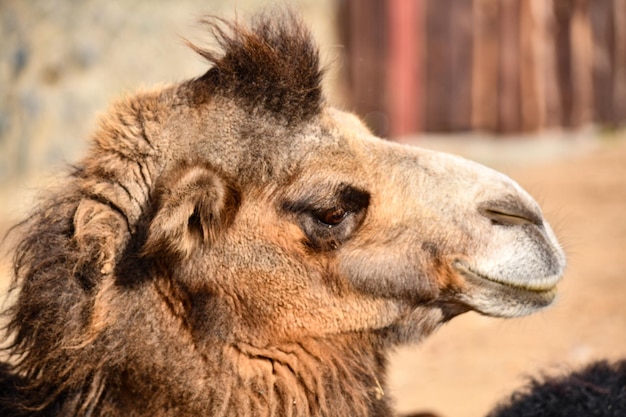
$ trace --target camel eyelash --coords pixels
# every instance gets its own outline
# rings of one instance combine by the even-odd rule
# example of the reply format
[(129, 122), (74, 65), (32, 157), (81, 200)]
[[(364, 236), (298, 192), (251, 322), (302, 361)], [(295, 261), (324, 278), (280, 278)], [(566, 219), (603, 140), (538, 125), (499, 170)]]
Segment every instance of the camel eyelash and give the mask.
[[(313, 192), (306, 196), (295, 201), (288, 201), (283, 203), (282, 207), (284, 211), (294, 213), (309, 212), (321, 218), (334, 212), (338, 215), (341, 210), (346, 213), (363, 211), (369, 206), (370, 200), (370, 194), (366, 191), (343, 183), (338, 186), (320, 186), (314, 190), (319, 192)], [(337, 190), (329, 196), (323, 196), (333, 189)]]

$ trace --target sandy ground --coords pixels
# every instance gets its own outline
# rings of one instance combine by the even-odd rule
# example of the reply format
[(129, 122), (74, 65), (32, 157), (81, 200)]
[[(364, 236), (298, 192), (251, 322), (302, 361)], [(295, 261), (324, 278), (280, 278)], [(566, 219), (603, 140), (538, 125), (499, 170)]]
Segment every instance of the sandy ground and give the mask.
[(488, 318), (471, 313), (456, 318), (419, 346), (399, 349), (392, 357), (391, 390), (400, 411), (432, 410), (445, 417), (467, 417), (482, 416), (498, 401), (524, 382), (527, 375), (535, 375), (540, 371), (556, 371), (570, 369), (600, 358), (626, 358), (626, 139), (623, 134), (600, 140), (593, 139), (595, 149), (576, 152), (541, 163), (526, 161), (525, 166), (512, 162), (499, 167), (515, 179), (540, 201), (549, 220), (554, 226), (568, 254), (568, 266), (556, 304), (550, 308), (530, 317), (508, 320)]
[[(420, 142), (468, 155), (504, 171), (518, 181), (540, 201), (548, 218), (554, 226), (568, 253), (569, 264), (556, 305), (532, 317), (510, 320), (487, 318), (472, 313), (456, 318), (419, 346), (402, 348), (392, 355), (389, 395), (395, 396), (399, 411), (432, 410), (446, 417), (471, 417), (484, 415), (496, 402), (523, 382), (525, 376), (543, 370), (569, 369), (597, 358), (626, 358), (626, 135), (622, 134), (603, 139), (579, 140), (575, 138), (541, 142), (501, 141), (497, 145), (462, 139), (458, 141), (424, 141)], [(0, 184), (0, 233), (4, 233), (8, 225), (23, 215), (34, 189), (47, 182), (40, 177), (15, 184)]]

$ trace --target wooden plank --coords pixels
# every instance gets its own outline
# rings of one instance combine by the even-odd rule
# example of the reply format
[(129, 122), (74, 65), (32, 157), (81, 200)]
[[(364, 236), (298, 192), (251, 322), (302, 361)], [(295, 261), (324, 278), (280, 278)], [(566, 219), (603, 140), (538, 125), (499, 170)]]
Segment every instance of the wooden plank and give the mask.
[(557, 68), (561, 118), (559, 122), (560, 126), (568, 127), (572, 126), (573, 93), (572, 88), (571, 63), (570, 24), (572, 11), (571, 0), (554, 0), (554, 9), (553, 7), (555, 28), (554, 27), (555, 52)]
[(427, 36), (425, 44), (425, 74), (426, 78), (425, 85), (425, 128), (429, 131), (449, 131), (449, 125), (452, 91), (449, 81), (451, 68), (450, 46), (450, 9), (454, 0), (426, 0), (426, 7), (425, 11)]
[(561, 126), (562, 114), (559, 79), (559, 74), (558, 57), (555, 52), (557, 47), (556, 34), (556, 22), (553, 10), (553, 0), (547, 0), (539, 3), (544, 7), (536, 9), (542, 12), (543, 25), (545, 33), (545, 42), (541, 47), (541, 54), (540, 61), (542, 64), (542, 71), (545, 78), (544, 90), (545, 111), (544, 128), (552, 128)]
[(427, 130), (440, 132), (470, 129), (472, 124), (471, 108), (472, 102), (472, 68), (472, 2), (448, 0), (428, 0), (425, 14), (427, 35), (426, 44), (426, 74), (425, 125)]
[(471, 1), (455, 1), (450, 4), (450, 61), (449, 82), (451, 89), (449, 123), (449, 131), (467, 131), (471, 129), (472, 118), (471, 114), (472, 94), (473, 24), (473, 6)]
[(544, 126), (546, 109), (545, 92), (545, 79), (541, 61), (541, 48), (545, 43), (545, 30), (542, 18), (542, 8), (546, 4), (545, 0), (528, 0), (520, 2), (520, 71), (521, 131), (539, 131)]
[(472, 118), (472, 127), (479, 130), (496, 131), (498, 126), (499, 42), (500, 37), (499, 16), (499, 0), (473, 0), (474, 38), (472, 73), (472, 102), (471, 106)]
[(349, 91), (351, 101), (356, 111), (376, 134), (383, 136), (388, 134), (389, 121), (386, 113), (384, 97), (385, 93), (385, 69), (383, 64), (386, 58), (385, 51), (386, 47), (385, 0), (347, 0), (344, 4), (345, 9), (341, 12), (347, 22), (347, 29), (344, 33), (344, 41), (349, 59), (346, 68), (350, 82)]
[(613, 102), (614, 116), (613, 120), (615, 125), (626, 125), (626, 1), (622, 0), (614, 0), (614, 45), (613, 51), (614, 55), (614, 70), (613, 75), (614, 93)]
[(601, 124), (613, 124), (613, 55), (614, 33), (613, 0), (595, 0), (590, 3), (589, 8), (590, 18), (593, 40), (593, 68), (594, 112), (593, 120)]
[(571, 85), (573, 98), (571, 120), (571, 125), (575, 127), (580, 127), (588, 124), (592, 122), (593, 114), (593, 78), (592, 74), (593, 52), (593, 47), (592, 34), (588, 11), (589, 7), (588, 0), (572, 0), (573, 7), (570, 26), (571, 60)]
[(514, 0), (500, 0), (500, 51), (499, 104), (498, 131), (502, 133), (511, 133), (520, 131), (521, 123), (519, 54), (520, 49), (519, 30), (519, 23), (520, 5), (518, 1)]

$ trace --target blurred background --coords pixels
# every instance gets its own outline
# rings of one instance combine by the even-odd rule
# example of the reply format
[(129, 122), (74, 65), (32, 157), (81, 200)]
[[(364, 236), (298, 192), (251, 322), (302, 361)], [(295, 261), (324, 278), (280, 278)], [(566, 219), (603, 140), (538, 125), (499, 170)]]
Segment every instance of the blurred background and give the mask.
[[(626, 0), (295, 0), (285, 3), (299, 12), (320, 44), (323, 62), (329, 69), (325, 89), (331, 103), (359, 114), (377, 134), (395, 141), (457, 153), (501, 170), (516, 179), (539, 200), (567, 250), (570, 262), (557, 305), (532, 317), (505, 321), (468, 314), (454, 320), (420, 346), (399, 349), (393, 353), (389, 387), (400, 411), (432, 410), (446, 417), (481, 416), (529, 375), (571, 369), (599, 358), (626, 357), (626, 134), (622, 128), (626, 122)], [(0, 234), (26, 215), (35, 195), (84, 153), (99, 114), (105, 112), (110, 101), (135, 91), (198, 76), (208, 70), (204, 61), (184, 46), (183, 37), (200, 44), (211, 43), (196, 20), (207, 14), (244, 19), (275, 2), (265, 1), (179, 0), (175, 1), (127, 0), (0, 0)], [(9, 258), (4, 256), (0, 286), (7, 285)]]

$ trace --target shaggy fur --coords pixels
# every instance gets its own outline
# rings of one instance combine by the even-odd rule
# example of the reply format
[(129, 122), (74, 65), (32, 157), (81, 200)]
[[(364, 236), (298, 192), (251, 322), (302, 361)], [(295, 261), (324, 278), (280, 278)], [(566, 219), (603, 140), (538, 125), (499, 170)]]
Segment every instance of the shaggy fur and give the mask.
[(508, 399), (491, 412), (488, 417), (620, 417), (626, 415), (626, 361), (611, 363), (604, 361), (599, 361), (591, 364), (581, 370), (566, 375), (548, 376), (538, 379), (533, 378), (526, 387), (517, 391)]
[(505, 176), (459, 158), (395, 145), (375, 138), (355, 117), (324, 104), (318, 55), (307, 31), (291, 14), (259, 17), (251, 27), (213, 19), (207, 23), (222, 49), (220, 53), (192, 47), (213, 65), (204, 76), (155, 91), (143, 92), (115, 103), (101, 121), (87, 155), (56, 190), (48, 190), (31, 216), (13, 231), (20, 234), (14, 257), (13, 303), (4, 313), (8, 322), (4, 343), (10, 364), (0, 365), (0, 416), (387, 416), (393, 414), (385, 388), (386, 351), (395, 344), (419, 341), (452, 317), (471, 309), (490, 315), (508, 317), (531, 313), (550, 304), (564, 266), (563, 254), (533, 199)]
[(270, 19), (266, 16), (259, 16), (250, 29), (233, 22), (213, 19), (204, 21), (225, 53), (220, 55), (211, 50), (201, 48), (188, 42), (189, 46), (214, 65), (201, 80), (204, 83), (210, 80), (210, 85), (223, 95), (236, 98), (249, 110), (260, 108), (266, 109), (275, 116), (291, 123), (308, 119), (314, 115), (319, 113), (322, 105), (322, 96), (321, 81), (324, 74), (319, 65), (319, 55), (309, 33), (303, 26), (290, 24), (296, 18), (292, 14), (285, 19), (281, 20)]

